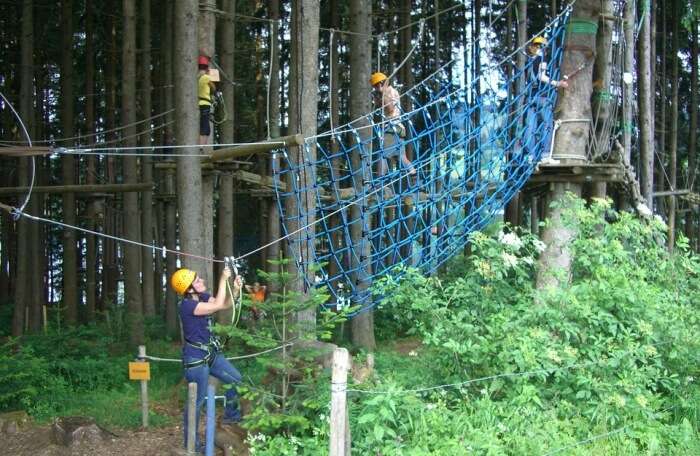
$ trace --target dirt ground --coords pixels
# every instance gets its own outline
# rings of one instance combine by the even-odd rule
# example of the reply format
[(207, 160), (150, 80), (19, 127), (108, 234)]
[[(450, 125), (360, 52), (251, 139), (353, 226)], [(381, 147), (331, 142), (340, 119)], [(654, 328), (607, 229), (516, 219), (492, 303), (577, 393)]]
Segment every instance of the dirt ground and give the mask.
[[(147, 430), (115, 429), (109, 429), (102, 442), (84, 442), (68, 447), (54, 443), (51, 426), (28, 425), (12, 434), (0, 434), (0, 454), (8, 456), (159, 456), (184, 455), (182, 448), (182, 431), (181, 426), (174, 426), (155, 428), (151, 428)], [(217, 427), (217, 440), (228, 434)], [(216, 448), (215, 455), (224, 455), (223, 450)], [(236, 454), (247, 454), (246, 450), (240, 451)], [(240, 439), (235, 439), (239, 449)]]
[(96, 455), (107, 456), (134, 456), (169, 455), (173, 454), (173, 450), (180, 447), (182, 440), (182, 432), (179, 426), (159, 428), (153, 428), (146, 430), (109, 430), (116, 435), (109, 436), (102, 442), (96, 443), (84, 442), (71, 447), (67, 447), (53, 443), (51, 426), (31, 426), (11, 435), (6, 434), (1, 437), (3, 442), (0, 453), (9, 456), (90, 456)]

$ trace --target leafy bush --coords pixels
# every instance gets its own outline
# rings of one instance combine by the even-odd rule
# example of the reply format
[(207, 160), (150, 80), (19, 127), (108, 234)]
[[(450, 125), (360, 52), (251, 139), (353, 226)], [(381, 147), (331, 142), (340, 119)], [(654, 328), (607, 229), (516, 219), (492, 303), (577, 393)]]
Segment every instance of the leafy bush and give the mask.
[(32, 413), (42, 410), (54, 410), (55, 404), (50, 398), (60, 397), (66, 394), (69, 390), (67, 383), (64, 379), (53, 375), (46, 359), (36, 354), (32, 346), (19, 346), (16, 340), (10, 340), (1, 347), (0, 354), (0, 410), (6, 411), (24, 409)]
[[(441, 373), (446, 383), (484, 377), (496, 377), (488, 381), (468, 383), (459, 391), (451, 390), (452, 401), (459, 402), (466, 396), (485, 397), (514, 409), (522, 407), (541, 412), (551, 410), (568, 423), (583, 420), (589, 430), (661, 422), (671, 409), (679, 408), (695, 390), (699, 352), (697, 305), (700, 263), (687, 249), (687, 241), (681, 238), (673, 255), (666, 251), (663, 240), (665, 227), (659, 221), (645, 222), (625, 213), (616, 214), (616, 223), (604, 222), (610, 210), (606, 201), (597, 201), (588, 209), (581, 200), (569, 199), (563, 218), (578, 233), (570, 246), (574, 260), (571, 286), (553, 289), (538, 290), (533, 286), (538, 254), (543, 247), (531, 234), (509, 232), (490, 237), (476, 232), (472, 238), (473, 255), (457, 260), (461, 274), (451, 273), (448, 278), (425, 278), (415, 271), (406, 271), (401, 280), (389, 277), (378, 283), (376, 293), (387, 297), (380, 307), (408, 329), (420, 335), (425, 345), (432, 348), (433, 368)], [(698, 427), (697, 415), (690, 426)]]

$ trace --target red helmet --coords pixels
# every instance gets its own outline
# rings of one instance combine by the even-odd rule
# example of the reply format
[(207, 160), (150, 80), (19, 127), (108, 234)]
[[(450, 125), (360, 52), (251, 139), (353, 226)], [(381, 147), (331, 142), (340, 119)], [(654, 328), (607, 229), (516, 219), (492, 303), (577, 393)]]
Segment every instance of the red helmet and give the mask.
[(209, 65), (209, 58), (206, 56), (200, 55), (198, 58), (198, 65)]

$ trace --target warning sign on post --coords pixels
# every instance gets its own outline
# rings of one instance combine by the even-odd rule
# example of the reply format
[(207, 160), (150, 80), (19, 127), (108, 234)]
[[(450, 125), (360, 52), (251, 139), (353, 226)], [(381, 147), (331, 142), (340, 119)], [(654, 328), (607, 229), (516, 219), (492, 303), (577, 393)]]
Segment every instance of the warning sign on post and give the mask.
[(150, 363), (146, 362), (129, 362), (129, 380), (150, 380)]

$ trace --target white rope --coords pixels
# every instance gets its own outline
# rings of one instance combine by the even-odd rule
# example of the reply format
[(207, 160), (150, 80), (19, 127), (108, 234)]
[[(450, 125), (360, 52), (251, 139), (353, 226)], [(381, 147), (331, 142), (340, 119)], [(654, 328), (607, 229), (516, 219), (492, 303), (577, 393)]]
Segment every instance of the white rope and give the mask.
[[(28, 191), (24, 201), (19, 208), (15, 208), (11, 213), (13, 218), (16, 220), (21, 216), (31, 197), (35, 181), (36, 169), (35, 160), (33, 156), (31, 158), (31, 179)], [(0, 92), (0, 96), (11, 110), (19, 123), (26, 138), (28, 146), (32, 148), (32, 141), (27, 129), (21, 117), (17, 112), (11, 102), (6, 98), (2, 92)]]
[[(58, 148), (55, 150), (62, 149), (65, 151), (86, 152), (94, 152), (116, 150), (147, 150), (170, 149), (195, 148), (200, 148), (201, 144), (186, 144), (184, 145), (159, 145), (143, 146), (115, 147), (93, 148), (95, 147), (83, 148), (79, 147), (75, 148)], [(228, 147), (265, 144), (284, 146), (286, 144), (282, 141), (257, 141), (259, 142), (237, 143), (232, 143), (216, 144), (220, 147)]]
[(421, 20), (419, 23), (419, 28), (418, 35), (414, 44), (409, 52), (402, 61), (397, 67), (391, 74), (388, 78), (389, 80), (392, 79), (399, 70), (409, 59), (417, 47), (420, 41), (423, 34), (424, 27), (425, 21)]
[[(34, 144), (46, 144), (59, 143), (79, 139), (86, 139), (92, 137), (114, 132), (133, 126), (153, 120), (168, 115), (176, 110), (172, 109), (167, 111), (166, 111), (141, 120), (128, 124), (119, 126), (111, 129), (98, 131), (93, 133), (64, 138), (55, 138), (44, 140), (34, 141)], [(7, 141), (8, 144), (22, 144), (25, 142), (15, 141)]]
[[(243, 355), (238, 356), (226, 357), (227, 360), (237, 360), (251, 358), (259, 356), (285, 348), (293, 345), (292, 343), (288, 343), (270, 349), (254, 353)], [(147, 355), (142, 358), (147, 359), (152, 361), (169, 362), (174, 362), (181, 363), (183, 359), (166, 358), (154, 356)]]

